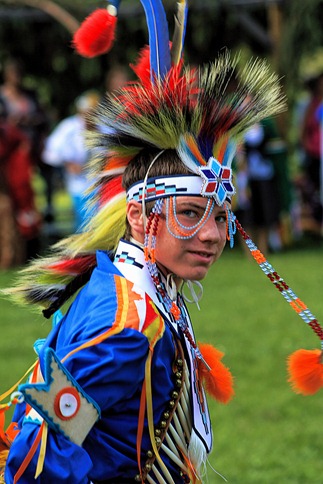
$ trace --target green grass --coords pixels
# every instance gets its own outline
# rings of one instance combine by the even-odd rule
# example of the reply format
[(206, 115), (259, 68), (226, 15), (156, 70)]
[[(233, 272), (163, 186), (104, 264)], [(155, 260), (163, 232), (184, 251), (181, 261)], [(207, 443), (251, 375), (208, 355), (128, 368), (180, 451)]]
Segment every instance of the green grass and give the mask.
[[(253, 261), (249, 259), (236, 247), (233, 251), (226, 250), (222, 258), (212, 269), (204, 282), (204, 294), (201, 304), (201, 312), (191, 306), (191, 312), (197, 339), (202, 342), (210, 342), (226, 353), (224, 361), (235, 376), (235, 398), (226, 406), (210, 401), (210, 409), (213, 423), (214, 449), (210, 459), (212, 466), (233, 484), (323, 484), (323, 439), (320, 427), (323, 392), (311, 397), (305, 397), (294, 394), (287, 383), (285, 363), (287, 356), (295, 350), (302, 347), (310, 349), (319, 347), (318, 339), (289, 306)], [(45, 336), (50, 329), (50, 322), (28, 310), (17, 308), (4, 298), (0, 301), (1, 313), (0, 366), (0, 392), (9, 388), (35, 359), (32, 346), (35, 339)], [(323, 320), (323, 301), (322, 297), (323, 277), (323, 253), (321, 247), (311, 249), (293, 250), (269, 257), (271, 264), (319, 319)], [(0, 288), (10, 284), (15, 272), (0, 273)], [(207, 482), (216, 484), (224, 481), (209, 469)]]

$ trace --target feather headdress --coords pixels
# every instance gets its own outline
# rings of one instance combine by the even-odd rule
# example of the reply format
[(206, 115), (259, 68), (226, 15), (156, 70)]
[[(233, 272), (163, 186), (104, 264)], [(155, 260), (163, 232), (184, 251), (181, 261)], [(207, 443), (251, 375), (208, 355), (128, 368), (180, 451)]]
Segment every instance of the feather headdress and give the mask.
[[(270, 72), (269, 66), (262, 60), (253, 60), (239, 72), (237, 56), (232, 59), (226, 51), (214, 62), (197, 69), (183, 66), (182, 52), (187, 18), (187, 5), (185, 0), (179, 1), (173, 39), (170, 43), (166, 17), (161, 1), (141, 0), (146, 14), (149, 36), (149, 46), (142, 50), (137, 64), (132, 66), (139, 80), (129, 84), (115, 94), (108, 96), (91, 119), (92, 130), (87, 133), (88, 146), (94, 154), (89, 166), (95, 181), (93, 188), (96, 194), (96, 212), (82, 232), (64, 239), (53, 247), (53, 255), (34, 262), (25, 270), (18, 287), (11, 291), (16, 298), (49, 306), (55, 309), (80, 287), (96, 263), (95, 253), (98, 249), (113, 251), (125, 231), (126, 196), (122, 184), (122, 175), (129, 162), (143, 150), (175, 150), (188, 169), (199, 174), (199, 168), (207, 165), (209, 158), (213, 157), (223, 166), (230, 167), (237, 142), (248, 128), (263, 118), (284, 110), (284, 100), (279, 87), (277, 76)], [(94, 12), (80, 28), (82, 35), (90, 32), (93, 43), (95, 15), (100, 15)], [(120, 1), (114, 1), (107, 7), (108, 14), (116, 17)], [(74, 40), (77, 49), (82, 52), (78, 31)], [(231, 79), (235, 81), (236, 89), (232, 92), (229, 87)], [(106, 22), (104, 35), (108, 35), (111, 22)], [(102, 36), (102, 23), (100, 19), (98, 35)], [(112, 46), (110, 42), (106, 50)]]

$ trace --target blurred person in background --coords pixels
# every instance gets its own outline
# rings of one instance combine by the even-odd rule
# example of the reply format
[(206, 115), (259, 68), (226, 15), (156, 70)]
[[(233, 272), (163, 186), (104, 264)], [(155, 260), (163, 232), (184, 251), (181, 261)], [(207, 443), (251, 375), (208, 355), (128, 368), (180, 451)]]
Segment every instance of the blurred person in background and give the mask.
[(308, 80), (306, 86), (310, 94), (309, 100), (305, 108), (300, 127), (300, 142), (303, 153), (303, 160), (302, 167), (303, 175), (300, 179), (297, 184), (301, 194), (304, 212), (304, 228), (313, 231), (320, 231), (322, 222), (322, 203), (320, 200), (321, 187), (320, 174), (322, 148), (321, 132), (322, 112), (323, 90), (323, 73), (320, 74)]
[(32, 179), (33, 169), (30, 156), (30, 143), (28, 138), (19, 128), (8, 121), (6, 107), (0, 97), (0, 269), (6, 269), (23, 263), (37, 255), (39, 248), (39, 235), (41, 223), (41, 218), (35, 206), (35, 197), (32, 185)]
[(52, 167), (43, 163), (41, 158), (45, 137), (47, 136), (49, 128), (49, 120), (47, 115), (39, 100), (36, 90), (26, 87), (26, 75), (24, 65), (19, 59), (13, 58), (8, 58), (3, 66), (3, 81), (0, 87), (0, 96), (4, 103), (6, 109), (8, 122), (21, 130), (28, 137), (30, 145), (30, 156), (32, 164), (42, 177), (45, 183), (45, 188), (46, 206), (44, 212), (44, 219), (51, 221), (53, 214), (52, 200), (53, 196), (53, 172)]
[(43, 162), (52, 167), (63, 167), (67, 191), (70, 195), (73, 207), (74, 222), (75, 230), (80, 231), (87, 218), (87, 212), (85, 208), (88, 198), (85, 192), (89, 186), (88, 176), (84, 169), (84, 167), (89, 157), (89, 152), (85, 145), (84, 133), (87, 125), (87, 117), (97, 105), (99, 101), (99, 94), (95, 91), (87, 91), (77, 98), (75, 102), (76, 113), (66, 118), (60, 122), (46, 140), (44, 150), (42, 154)]
[(5, 121), (5, 108), (3, 103), (0, 99), (0, 270), (7, 269), (22, 262), (22, 255), (20, 249), (20, 239), (14, 214), (12, 200), (9, 191), (7, 177), (7, 162), (9, 158), (8, 154), (9, 148), (8, 148), (10, 136), (8, 132), (8, 127)]
[(119, 64), (113, 64), (108, 71), (105, 77), (105, 85), (106, 93), (110, 93), (119, 89), (123, 87), (128, 82), (129, 78), (128, 72), (126, 68)]
[(290, 202), (290, 187), (286, 162), (287, 156), (286, 146), (283, 140), (279, 137), (276, 125), (273, 119), (268, 118), (252, 127), (245, 133), (243, 146), (238, 153), (238, 162), (237, 185), (239, 217), (248, 229), (257, 245), (263, 254), (268, 254), (269, 250), (277, 251), (282, 248), (281, 218), (283, 213), (288, 214)]

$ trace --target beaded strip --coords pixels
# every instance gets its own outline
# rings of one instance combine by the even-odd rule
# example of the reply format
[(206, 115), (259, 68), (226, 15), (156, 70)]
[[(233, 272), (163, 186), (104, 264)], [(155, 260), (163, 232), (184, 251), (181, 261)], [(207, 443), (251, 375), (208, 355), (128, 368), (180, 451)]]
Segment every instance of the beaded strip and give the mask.
[(302, 319), (307, 324), (308, 324), (321, 341), (321, 348), (323, 352), (323, 330), (318, 321), (308, 308), (303, 301), (300, 300), (288, 285), (274, 269), (241, 226), (237, 219), (235, 219), (235, 223), (238, 230), (244, 240), (256, 262), (265, 274), (275, 286), (292, 308)]
[[(157, 289), (163, 300), (167, 310), (173, 316), (179, 327), (193, 349), (196, 357), (203, 362), (206, 367), (210, 370), (210, 368), (203, 358), (201, 353), (190, 332), (187, 324), (186, 319), (176, 301), (170, 298), (164, 284), (161, 280), (159, 272), (157, 268), (155, 256), (156, 237), (157, 233), (161, 210), (162, 210), (163, 199), (156, 200), (156, 202), (148, 218), (146, 226), (144, 242), (144, 250), (145, 260), (147, 264), (148, 270), (155, 286)], [(214, 201), (209, 209), (211, 214), (212, 213)]]
[(145, 260), (147, 263), (150, 274), (155, 273), (154, 265), (156, 261), (155, 256), (156, 238), (161, 210), (162, 212), (163, 199), (160, 199), (155, 202), (155, 204), (153, 208), (149, 215), (147, 222), (145, 231), (144, 244), (144, 250)]
[[(214, 199), (208, 198), (207, 204), (203, 215), (199, 221), (195, 225), (188, 227), (180, 223), (177, 216), (176, 211), (176, 198), (177, 197), (173, 196), (166, 199), (166, 223), (169, 233), (173, 236), (178, 239), (189, 239), (193, 237), (205, 224), (211, 215), (214, 207), (215, 203)], [(184, 231), (180, 229), (184, 229)]]
[(228, 204), (225, 204), (226, 214), (226, 231), (227, 235), (226, 236), (231, 248), (235, 247), (234, 246), (234, 236), (236, 233), (235, 215), (233, 213), (229, 207)]

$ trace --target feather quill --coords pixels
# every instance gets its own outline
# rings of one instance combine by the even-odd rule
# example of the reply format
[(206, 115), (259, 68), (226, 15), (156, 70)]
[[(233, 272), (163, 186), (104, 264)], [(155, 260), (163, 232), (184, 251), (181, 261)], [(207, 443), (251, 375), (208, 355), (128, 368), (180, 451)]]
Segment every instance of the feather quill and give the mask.
[(186, 0), (181, 0), (177, 3), (178, 7), (177, 14), (175, 17), (175, 26), (172, 43), (171, 54), (172, 64), (177, 65), (181, 58), (183, 49), (186, 30), (187, 18), (188, 8)]

